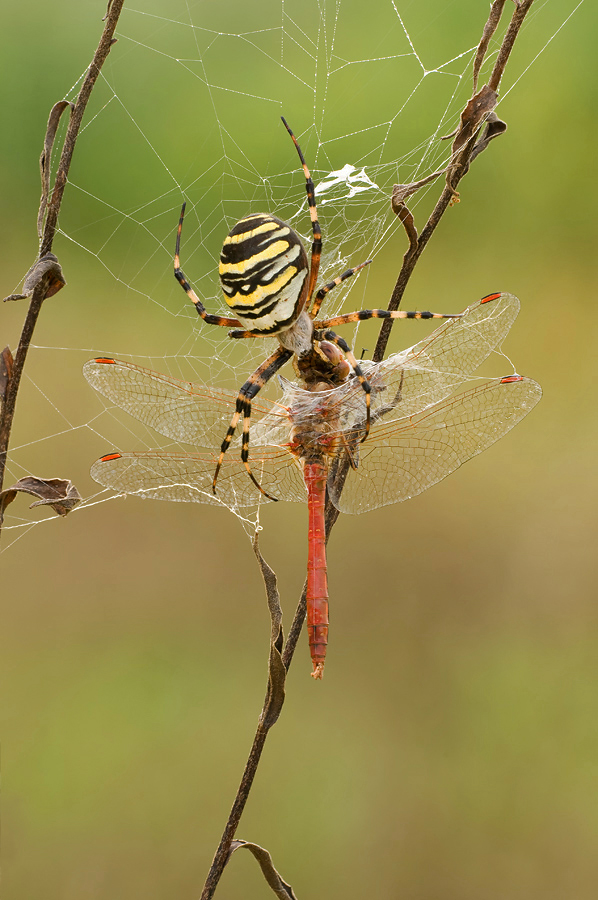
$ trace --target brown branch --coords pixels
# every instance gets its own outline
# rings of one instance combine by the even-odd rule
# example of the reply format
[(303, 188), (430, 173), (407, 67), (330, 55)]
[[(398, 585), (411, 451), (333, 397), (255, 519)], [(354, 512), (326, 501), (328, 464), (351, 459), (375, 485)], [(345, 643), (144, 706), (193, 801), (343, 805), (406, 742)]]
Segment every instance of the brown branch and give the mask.
[(503, 74), (517, 36), (525, 18), (531, 7), (534, 0), (515, 0), (516, 4), (516, 8), (504, 38), (488, 83), (490, 88), (497, 91)]
[(490, 41), (498, 26), (506, 0), (495, 0), (493, 1), (488, 19), (484, 27), (483, 32), (476, 54), (473, 67), (473, 88), (474, 94), (477, 90), (477, 86), (480, 70), (488, 48)]
[(48, 203), (49, 183), (49, 156), (61, 113), (70, 105), (63, 102), (55, 105), (51, 111), (40, 161), (42, 180), (42, 194), (38, 216), (38, 233), (45, 214), (45, 221), (41, 235), (38, 263), (50, 264), (48, 268), (41, 271), (36, 263), (32, 269), (35, 285), (32, 290), (30, 303), (12, 368), (4, 393), (4, 399), (0, 413), (0, 489), (2, 488), (12, 425), (20, 382), (31, 340), (44, 299), (64, 285), (56, 257), (51, 253), (65, 187), (82, 120), (93, 88), (114, 41), (113, 35), (125, 0), (111, 0), (105, 20), (105, 26), (97, 48), (71, 113), (58, 167), (53, 190)]
[[(281, 651), (283, 642), (282, 621), (282, 611), (275, 573), (263, 558), (259, 549), (257, 531), (252, 545), (263, 577), (271, 621), (271, 633), (268, 684), (265, 698), (254, 739), (234, 802), (218, 847), (215, 854), (202, 891), (201, 900), (211, 900), (225, 867), (235, 848), (232, 847), (238, 825), (249, 795), (269, 730), (277, 721), (284, 702), (284, 688), (288, 665), (285, 665)], [(302, 617), (297, 630), (297, 639), (301, 629)]]
[[(263, 577), (271, 619), (271, 639), (268, 688), (254, 739), (231, 811), (203, 888), (200, 900), (211, 900), (225, 868), (236, 848), (247, 843), (233, 840), (250, 792), (269, 730), (279, 717), (284, 699), (284, 684), (303, 626), (306, 614), (306, 582), (283, 649), (282, 612), (275, 574), (261, 555), (256, 534), (254, 538), (253, 546)], [(340, 512), (330, 503), (327, 510), (326, 529), (327, 537)], [(292, 890), (282, 879), (279, 896), (294, 898)], [(267, 878), (272, 889), (277, 892), (273, 883)], [(268, 856), (267, 851), (257, 848)]]
[[(477, 52), (473, 76), (474, 85), (473, 94), (463, 113), (453, 142), (451, 162), (448, 168), (412, 185), (395, 186), (393, 193), (393, 208), (404, 226), (409, 242), (388, 308), (397, 309), (411, 275), (426, 245), (449, 205), (455, 201), (457, 184), (467, 172), (472, 158), (484, 149), (495, 134), (487, 131), (480, 142), (478, 137), (480, 130), (493, 114), (497, 88), (519, 29), (533, 0), (518, 5), (504, 39), (488, 86), (476, 91), (478, 74), (491, 37), (498, 24), (497, 11), (502, 11), (505, 0), (495, 0)], [(282, 650), (281, 612), (274, 574), (264, 561), (255, 542), (254, 547), (264, 579), (272, 623), (269, 682), (264, 705), (254, 740), (231, 812), (201, 895), (201, 900), (211, 900), (226, 864), (236, 848), (247, 844), (233, 840), (249, 794), (269, 729), (280, 713), (282, 700), (276, 706), (274, 721), (270, 720), (268, 709), (273, 696), (272, 665), (282, 664), (282, 672), (278, 674), (282, 684), (291, 664), (306, 614), (306, 589), (305, 585), (286, 641)], [(406, 197), (442, 174), (446, 174), (446, 183), (433, 211), (418, 238), (413, 217), (404, 202)], [(269, 874), (268, 883), (279, 897), (293, 897), (292, 891), (273, 868), (269, 854), (255, 845), (247, 845), (258, 858), (263, 860)], [(390, 320), (384, 320), (374, 356), (376, 361), (383, 357), (390, 332)], [(326, 506), (326, 533), (328, 538), (340, 513), (327, 498)], [(348, 459), (345, 466), (341, 466), (337, 476), (342, 485), (349, 471)]]
[[(447, 209), (458, 197), (456, 188), (462, 177), (467, 173), (475, 149), (480, 128), (492, 113), (490, 92), (496, 93), (515, 41), (524, 20), (534, 0), (521, 0), (516, 6), (499, 51), (488, 85), (476, 94), (474, 85), (474, 94), (465, 109), (453, 145), (453, 153), (447, 175), (447, 182), (418, 239), (416, 249), (410, 247), (406, 253), (388, 305), (388, 310), (397, 310), (399, 306), (412, 273), (427, 244)], [(373, 357), (374, 361), (379, 362), (384, 356), (394, 320), (388, 319), (383, 321)], [(475, 109), (475, 100), (484, 100), (481, 107), (486, 111), (481, 119)], [(496, 4), (493, 4), (488, 21), (484, 28), (484, 34), (488, 29)], [(484, 48), (479, 63), (480, 67), (486, 47)], [(479, 70), (474, 68), (474, 79)], [(490, 26), (494, 32), (497, 23)], [(479, 47), (485, 43), (483, 36)], [(479, 48), (476, 61), (481, 52)]]
[(236, 796), (217, 850), (214, 857), (199, 900), (210, 900), (213, 896), (226, 865), (230, 857), (231, 846), (242, 814), (249, 795), (269, 730), (269, 726), (264, 726), (260, 716), (260, 720)]
[(306, 613), (306, 602), (307, 582), (305, 582), (299, 602), (282, 652), (282, 659), (287, 672), (290, 667), (297, 643), (301, 635)]

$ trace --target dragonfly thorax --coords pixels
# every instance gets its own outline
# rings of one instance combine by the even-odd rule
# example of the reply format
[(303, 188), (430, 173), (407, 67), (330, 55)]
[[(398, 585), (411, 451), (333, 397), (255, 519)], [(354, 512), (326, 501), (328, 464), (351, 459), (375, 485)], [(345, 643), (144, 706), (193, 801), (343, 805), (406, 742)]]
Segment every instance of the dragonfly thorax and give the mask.
[(288, 413), (292, 425), (290, 435), (290, 447), (293, 453), (308, 462), (319, 461), (335, 453), (341, 434), (339, 426), (338, 409), (335, 392), (331, 390), (329, 384), (322, 382), (314, 384), (311, 390), (303, 390), (297, 391)]

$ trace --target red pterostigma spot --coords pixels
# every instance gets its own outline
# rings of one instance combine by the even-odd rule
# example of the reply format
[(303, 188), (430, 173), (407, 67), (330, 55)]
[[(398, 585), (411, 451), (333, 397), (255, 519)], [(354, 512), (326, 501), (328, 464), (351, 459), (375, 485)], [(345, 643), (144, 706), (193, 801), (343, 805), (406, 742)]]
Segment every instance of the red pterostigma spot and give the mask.
[(498, 292), (500, 293), (495, 293), (488, 295), (484, 297), (480, 300), (480, 303), (484, 303), (492, 301), (500, 298), (502, 293)]

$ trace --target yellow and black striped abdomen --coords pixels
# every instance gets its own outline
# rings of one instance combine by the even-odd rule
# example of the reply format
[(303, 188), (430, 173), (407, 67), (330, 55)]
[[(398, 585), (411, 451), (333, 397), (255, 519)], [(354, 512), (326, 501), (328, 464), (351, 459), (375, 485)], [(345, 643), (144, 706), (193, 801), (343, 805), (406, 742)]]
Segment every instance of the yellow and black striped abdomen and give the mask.
[(221, 284), (229, 307), (247, 330), (264, 334), (275, 334), (289, 328), (298, 317), (306, 298), (309, 268), (306, 253), (300, 238), (292, 228), (276, 217), (265, 213), (258, 213), (246, 217), (237, 223), (226, 238), (221, 252), (219, 270)]

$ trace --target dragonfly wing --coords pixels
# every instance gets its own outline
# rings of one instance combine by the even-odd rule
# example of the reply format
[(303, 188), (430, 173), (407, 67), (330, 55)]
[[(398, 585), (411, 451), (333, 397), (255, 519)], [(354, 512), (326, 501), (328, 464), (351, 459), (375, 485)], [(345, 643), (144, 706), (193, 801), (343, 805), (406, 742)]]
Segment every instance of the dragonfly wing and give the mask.
[(520, 307), (518, 298), (503, 292), (477, 302), (466, 309), (461, 318), (447, 320), (428, 337), (409, 349), (393, 355), (379, 364), (362, 364), (365, 374), (373, 382), (372, 413), (374, 418), (401, 418), (412, 415), (447, 397), (476, 371), (478, 367), (504, 339), (516, 318)]
[(344, 487), (338, 474), (343, 462), (337, 461), (331, 465), (330, 472), (337, 480), (329, 479), (329, 491), (332, 501), (340, 511), (356, 514), (414, 497), (449, 475), (470, 458), (480, 453), (511, 430), (534, 407), (541, 397), (541, 388), (534, 380), (516, 376), (486, 382), (469, 391), (436, 404), (415, 415), (392, 422), (382, 420), (374, 425), (367, 440), (362, 444), (353, 445), (353, 457), (356, 468), (347, 471)]
[[(202, 447), (219, 447), (226, 432), (235, 408), (237, 393), (182, 381), (132, 364), (108, 358), (101, 358), (87, 362), (83, 368), (83, 373), (90, 384), (106, 398), (138, 420), (168, 438)], [(267, 401), (252, 404), (252, 417), (258, 420), (273, 408)]]
[[(193, 455), (152, 452), (111, 453), (96, 461), (91, 468), (91, 476), (98, 483), (119, 493), (135, 495), (145, 499), (157, 499), (182, 502), (194, 502), (225, 506), (233, 509), (253, 506), (265, 500), (249, 477), (240, 459), (225, 459), (220, 470), (216, 496), (212, 491), (212, 483), (218, 455), (210, 454)], [(300, 464), (294, 456), (283, 448), (267, 448), (260, 456), (251, 458), (252, 471), (265, 490), (277, 499), (305, 502), (307, 496)]]
[[(464, 311), (461, 318), (448, 320), (418, 344), (379, 363), (364, 361), (360, 364), (371, 386), (371, 421), (395, 421), (415, 414), (444, 399), (473, 375), (477, 368), (505, 338), (519, 311), (519, 300), (511, 294), (494, 294), (477, 302)], [(291, 419), (299, 425), (315, 415), (327, 416), (333, 430), (343, 434), (343, 439), (352, 442), (363, 438), (366, 415), (366, 396), (358, 380), (354, 377), (332, 390), (311, 393), (289, 383), (282, 403), (290, 409)]]

